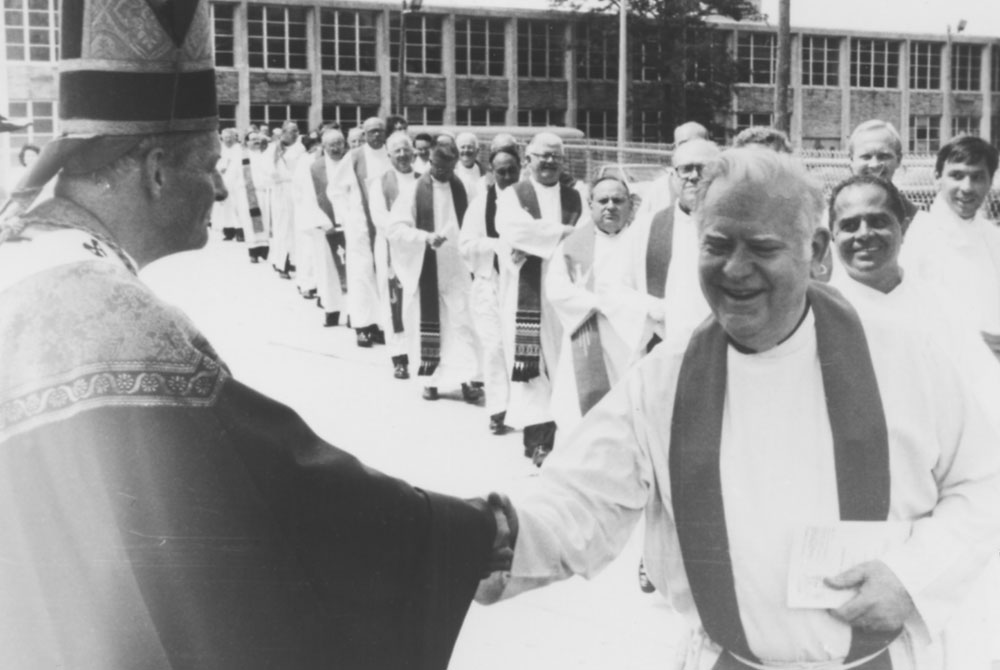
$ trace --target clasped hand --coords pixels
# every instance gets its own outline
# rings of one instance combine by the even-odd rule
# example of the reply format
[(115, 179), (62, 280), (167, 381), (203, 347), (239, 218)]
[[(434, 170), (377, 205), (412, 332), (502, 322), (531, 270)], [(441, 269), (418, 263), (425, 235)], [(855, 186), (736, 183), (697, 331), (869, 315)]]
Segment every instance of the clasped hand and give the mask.
[(855, 566), (834, 577), (824, 580), (827, 586), (836, 589), (857, 589), (856, 595), (839, 608), (830, 611), (833, 616), (850, 625), (871, 632), (891, 632), (900, 630), (908, 618), (915, 613), (915, 606), (908, 592), (893, 571), (882, 561), (869, 561)]

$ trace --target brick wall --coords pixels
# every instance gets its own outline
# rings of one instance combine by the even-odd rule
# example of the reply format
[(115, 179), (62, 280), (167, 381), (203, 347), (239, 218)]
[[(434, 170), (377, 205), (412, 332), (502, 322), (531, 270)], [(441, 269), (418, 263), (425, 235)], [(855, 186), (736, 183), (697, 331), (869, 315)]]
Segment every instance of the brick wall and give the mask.
[(566, 109), (567, 103), (566, 82), (561, 80), (520, 80), (518, 91), (520, 109)]
[(381, 101), (380, 94), (380, 78), (376, 75), (338, 74), (322, 74), (322, 98), (324, 103), (333, 104), (379, 105)]
[(506, 108), (508, 104), (508, 85), (506, 79), (472, 79), (457, 78), (456, 83), (456, 107), (477, 107)]
[(306, 73), (270, 72), (250, 72), (250, 103), (271, 103), (307, 105), (311, 103), (310, 84), (310, 75)]
[(802, 88), (802, 136), (816, 138), (839, 138), (841, 134), (841, 116), (842, 94), (841, 89), (823, 88)]
[(859, 123), (872, 119), (879, 119), (890, 122), (899, 127), (901, 118), (901, 93), (897, 91), (867, 90), (852, 90), (851, 95), (850, 127), (854, 129)]

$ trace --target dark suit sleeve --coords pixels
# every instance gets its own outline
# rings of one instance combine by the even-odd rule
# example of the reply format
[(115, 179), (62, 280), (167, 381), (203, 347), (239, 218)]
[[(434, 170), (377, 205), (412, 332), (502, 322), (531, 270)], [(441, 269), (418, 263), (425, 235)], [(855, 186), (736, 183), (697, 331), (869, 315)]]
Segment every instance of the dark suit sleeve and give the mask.
[(0, 558), (10, 568), (0, 572), (1, 587), (14, 596), (0, 600), (2, 619), (21, 623), (0, 633), (1, 667), (148, 668), (406, 668), (443, 670), (488, 557), (495, 530), (493, 518), (483, 507), (423, 491), (370, 469), (349, 454), (320, 440), (292, 410), (230, 379), (212, 407), (116, 407), (91, 410), (15, 437), (4, 447), (0, 533), (9, 540), (0, 547)]

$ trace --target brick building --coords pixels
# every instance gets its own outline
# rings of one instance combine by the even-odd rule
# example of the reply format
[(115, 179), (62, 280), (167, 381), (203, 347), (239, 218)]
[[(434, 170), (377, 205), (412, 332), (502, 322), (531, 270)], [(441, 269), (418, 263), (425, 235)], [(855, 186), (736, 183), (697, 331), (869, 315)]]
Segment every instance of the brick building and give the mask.
[[(402, 90), (403, 106), (410, 123), (493, 125), (574, 125), (593, 138), (614, 139), (617, 126), (617, 36), (605, 36), (567, 13), (549, 10), (503, 10), (468, 2), (465, 6), (438, 7), (430, 0), (420, 11), (405, 14), (405, 67)], [(306, 128), (331, 119), (350, 127), (367, 116), (395, 112), (399, 90), (400, 3), (288, 0), (219, 2), (212, 5), (222, 123), (244, 128), (251, 122), (274, 124), (291, 117)], [(854, 124), (875, 116), (895, 123), (912, 151), (929, 151), (955, 132), (972, 132), (997, 141), (1000, 136), (1000, 38), (850, 32), (792, 28), (792, 138), (802, 148), (839, 148)], [(4, 0), (4, 62), (0, 68), (0, 113), (35, 120), (29, 131), (0, 139), (0, 171), (10, 166), (22, 144), (46, 142), (58, 130), (55, 119), (58, 0)], [(720, 22), (716, 38), (735, 55), (740, 68), (726, 125), (735, 131), (750, 125), (767, 125), (772, 121), (776, 28), (747, 22)], [(630, 140), (660, 142), (654, 62), (659, 56), (659, 44), (631, 44)]]

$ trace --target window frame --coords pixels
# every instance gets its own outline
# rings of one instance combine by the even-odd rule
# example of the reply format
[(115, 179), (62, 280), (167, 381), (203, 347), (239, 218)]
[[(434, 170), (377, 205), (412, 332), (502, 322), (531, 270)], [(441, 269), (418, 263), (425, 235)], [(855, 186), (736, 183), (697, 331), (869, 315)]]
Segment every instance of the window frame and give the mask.
[[(841, 37), (804, 35), (801, 40), (801, 84), (805, 87), (839, 88), (840, 49)], [(815, 59), (816, 54), (822, 54), (822, 59)], [(816, 41), (822, 41), (822, 46), (817, 45)], [(818, 73), (816, 65), (820, 66)]]
[[(850, 83), (851, 89), (883, 90), (898, 90), (900, 86), (900, 42), (896, 40), (869, 38), (851, 38)], [(861, 55), (866, 53), (870, 59), (870, 63), (863, 63)], [(863, 71), (867, 66), (868, 72)]]
[(376, 17), (374, 12), (364, 10), (342, 9), (331, 7), (321, 7), (318, 14), (319, 32), (319, 46), (318, 53), (320, 70), (326, 72), (377, 73)]
[(942, 44), (933, 42), (915, 41), (910, 43), (910, 51), (909, 62), (910, 66), (909, 85), (910, 90), (929, 91), (937, 91), (941, 89), (942, 62)]
[(981, 87), (981, 45), (964, 43), (953, 43), (951, 47), (951, 90), (962, 92), (978, 92)]
[[(506, 26), (503, 19), (479, 17), (455, 17), (455, 76), (483, 78), (504, 78), (506, 74)], [(476, 63), (482, 63), (483, 72), (474, 72)], [(476, 55), (479, 52), (483, 53), (481, 59), (477, 62)], [(481, 23), (483, 28), (478, 29), (474, 26)], [(476, 43), (476, 37), (481, 38), (481, 43)]]
[[(248, 4), (247, 9), (247, 30), (248, 38), (247, 51), (249, 68), (253, 70), (288, 71), (307, 71), (309, 66), (308, 8), (304, 6), (288, 6)], [(301, 26), (301, 36), (292, 36), (292, 26)], [(280, 22), (274, 19), (274, 12), (282, 13)], [(282, 43), (281, 52), (271, 46)], [(280, 35), (274, 32), (278, 25), (282, 26)], [(255, 51), (255, 41), (259, 41), (259, 52)], [(300, 44), (302, 48), (293, 50), (293, 45)], [(259, 13), (260, 19), (254, 16)]]
[[(564, 53), (566, 46), (563, 25), (544, 20), (519, 20), (517, 24), (517, 45), (518, 67), (517, 78), (522, 79), (550, 79), (563, 80), (566, 74)], [(534, 58), (534, 54), (543, 54), (545, 58)]]
[(908, 152), (912, 154), (934, 154), (940, 146), (941, 140), (940, 135), (941, 119), (940, 115), (909, 115)]
[[(31, 0), (4, 0), (4, 12), (3, 23), (5, 30), (5, 57), (8, 62), (57, 62), (59, 57), (60, 23), (59, 0), (43, 0), (47, 7), (40, 9), (31, 7)], [(14, 15), (18, 17), (16, 25), (11, 20)], [(41, 42), (35, 42), (34, 36), (40, 36)], [(36, 19), (43, 25), (34, 25)], [(14, 40), (10, 38), (15, 35), (20, 39)]]
[[(411, 14), (406, 17), (407, 40), (406, 49), (406, 76), (417, 75), (438, 76), (443, 73), (443, 63), (444, 51), (443, 42), (444, 16), (437, 14)], [(400, 29), (402, 14), (394, 11), (390, 18), (390, 72), (399, 74)], [(433, 38), (436, 33), (436, 43), (429, 43), (429, 37)], [(428, 21), (436, 22), (436, 26), (428, 27)], [(414, 35), (418, 35), (420, 39), (414, 41)], [(420, 67), (414, 67), (414, 63), (419, 63)], [(433, 55), (436, 50), (437, 56)]]
[[(740, 31), (736, 41), (737, 79), (736, 83), (748, 85), (774, 85), (776, 80), (776, 34), (768, 32), (748, 31)], [(757, 69), (757, 64), (766, 62), (767, 66), (763, 73)], [(760, 51), (767, 51), (767, 55), (760, 55)]]

